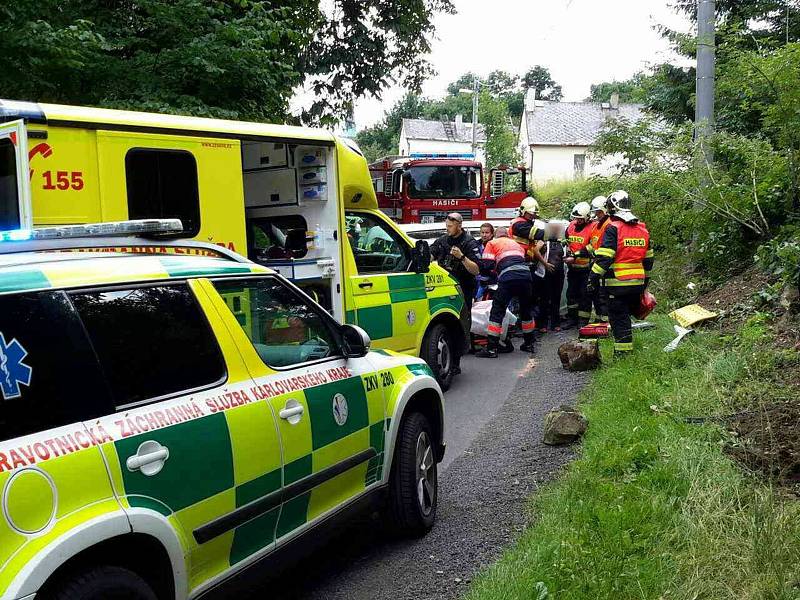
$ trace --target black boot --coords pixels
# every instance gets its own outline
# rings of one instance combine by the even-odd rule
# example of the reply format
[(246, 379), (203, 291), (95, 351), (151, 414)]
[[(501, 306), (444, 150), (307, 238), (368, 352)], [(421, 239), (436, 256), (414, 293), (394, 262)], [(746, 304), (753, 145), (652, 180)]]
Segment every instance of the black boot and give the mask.
[(577, 311), (570, 310), (567, 315), (567, 319), (563, 322), (561, 326), (562, 330), (568, 330), (574, 328), (578, 325), (578, 318)]
[(520, 351), (526, 352), (533, 353), (535, 349), (535, 338), (533, 333), (528, 333), (530, 334), (525, 334), (524, 339), (524, 343), (520, 347)]
[(506, 354), (514, 352), (515, 349), (511, 340), (507, 339), (499, 344), (498, 351), (499, 353)]
[(476, 353), (475, 356), (481, 358), (498, 358), (498, 351), (499, 339), (495, 337), (489, 336), (486, 348)]

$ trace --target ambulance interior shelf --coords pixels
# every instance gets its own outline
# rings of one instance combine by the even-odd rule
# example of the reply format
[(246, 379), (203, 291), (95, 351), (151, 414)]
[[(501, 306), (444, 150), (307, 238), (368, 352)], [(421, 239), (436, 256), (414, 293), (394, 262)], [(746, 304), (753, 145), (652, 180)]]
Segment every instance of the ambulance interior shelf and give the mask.
[(299, 286), (315, 300), (329, 311), (335, 313), (340, 303), (333, 302), (333, 294), (341, 289), (338, 241), (336, 234), (338, 227), (338, 206), (336, 202), (329, 202), (329, 181), (334, 188), (328, 168), (333, 163), (333, 148), (278, 142), (246, 142), (242, 143), (242, 157), (249, 258), (276, 271)]
[(327, 149), (320, 147), (295, 145), (281, 142), (242, 142), (242, 161), (244, 174), (245, 204), (247, 208), (255, 208), (273, 206), (293, 206), (302, 205), (307, 202), (327, 202), (328, 196)]

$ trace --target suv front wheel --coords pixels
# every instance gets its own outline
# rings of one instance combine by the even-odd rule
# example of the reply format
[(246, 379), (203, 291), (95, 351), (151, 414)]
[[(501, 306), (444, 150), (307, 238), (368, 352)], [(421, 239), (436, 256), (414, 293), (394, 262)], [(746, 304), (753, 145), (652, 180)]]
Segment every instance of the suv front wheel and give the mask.
[(445, 325), (437, 322), (424, 336), (421, 348), (421, 357), (431, 368), (435, 378), (443, 391), (447, 391), (452, 383), (454, 376), (455, 344), (452, 336)]
[(130, 570), (114, 566), (102, 566), (78, 573), (63, 583), (52, 596), (47, 596), (53, 600), (158, 600), (156, 595), (150, 586), (138, 575)]
[(401, 536), (420, 537), (428, 532), (435, 522), (438, 496), (438, 481), (437, 464), (431, 427), (427, 419), (423, 414), (414, 412), (404, 419), (398, 434), (390, 478), (389, 513), (392, 529)]

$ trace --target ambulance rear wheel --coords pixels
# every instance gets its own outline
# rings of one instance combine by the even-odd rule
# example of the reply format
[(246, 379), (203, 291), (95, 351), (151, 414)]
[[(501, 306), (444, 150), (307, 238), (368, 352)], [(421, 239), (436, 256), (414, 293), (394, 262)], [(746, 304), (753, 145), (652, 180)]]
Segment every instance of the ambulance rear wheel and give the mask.
[(444, 324), (438, 323), (427, 332), (423, 340), (421, 350), (421, 356), (431, 368), (435, 378), (443, 391), (447, 391), (452, 383), (454, 376), (454, 357), (455, 346), (452, 336)]
[(389, 502), (389, 520), (391, 530), (398, 535), (408, 537), (422, 537), (434, 526), (438, 499), (438, 479), (437, 464), (431, 427), (427, 419), (422, 413), (413, 412), (405, 418), (398, 433), (390, 477)]
[(104, 566), (95, 568), (79, 573), (68, 580), (50, 597), (54, 600), (158, 600), (155, 593), (145, 580), (132, 571), (120, 567), (110, 566)]

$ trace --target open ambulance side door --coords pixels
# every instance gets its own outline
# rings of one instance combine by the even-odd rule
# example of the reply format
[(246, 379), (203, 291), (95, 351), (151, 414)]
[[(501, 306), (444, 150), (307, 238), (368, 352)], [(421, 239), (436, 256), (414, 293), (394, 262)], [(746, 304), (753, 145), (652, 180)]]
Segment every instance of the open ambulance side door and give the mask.
[(0, 231), (27, 228), (31, 228), (33, 224), (31, 205), (31, 198), (28, 149), (26, 130), (23, 119), (6, 123), (0, 124)]

